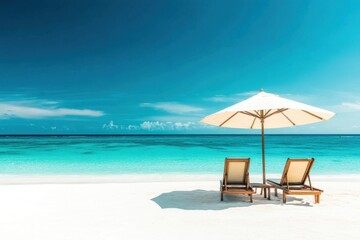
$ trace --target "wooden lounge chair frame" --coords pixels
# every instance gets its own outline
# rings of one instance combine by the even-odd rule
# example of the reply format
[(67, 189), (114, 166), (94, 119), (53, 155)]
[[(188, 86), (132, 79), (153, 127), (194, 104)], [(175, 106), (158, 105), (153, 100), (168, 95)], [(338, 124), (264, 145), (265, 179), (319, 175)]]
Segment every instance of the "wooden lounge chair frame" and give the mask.
[[(225, 161), (224, 166), (224, 170), (223, 179), (220, 183), (221, 201), (223, 201), (224, 195), (225, 194), (245, 194), (249, 196), (250, 198), (250, 202), (253, 202), (252, 198), (252, 194), (254, 194), (254, 192), (250, 185), (249, 174), (249, 172), (250, 158), (226, 158)], [(242, 179), (239, 181), (235, 181), (229, 178), (229, 170), (231, 163), (244, 163), (244, 166), (243, 171), (245, 171), (241, 173), (240, 171), (239, 176), (242, 176)]]
[[(267, 183), (275, 188), (275, 193), (277, 196), (277, 189), (283, 190), (283, 203), (286, 203), (286, 195), (314, 195), (315, 199), (315, 204), (320, 203), (320, 196), (323, 191), (317, 188), (313, 188), (310, 177), (310, 171), (312, 167), (314, 162), (314, 158), (304, 159), (292, 159), (288, 158), (281, 178), (280, 182), (275, 179), (267, 179)], [(291, 164), (296, 162), (298, 163), (303, 162), (307, 163), (307, 166), (300, 181), (294, 182), (288, 181), (288, 174)], [(308, 180), (308, 184), (306, 184), (306, 180)]]

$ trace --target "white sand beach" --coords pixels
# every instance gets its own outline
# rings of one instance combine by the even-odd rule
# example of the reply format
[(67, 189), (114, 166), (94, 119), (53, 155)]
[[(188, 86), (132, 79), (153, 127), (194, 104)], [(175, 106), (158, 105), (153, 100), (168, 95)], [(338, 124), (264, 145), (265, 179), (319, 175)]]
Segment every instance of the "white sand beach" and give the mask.
[(123, 239), (273, 239), (358, 239), (360, 232), (360, 176), (313, 176), (313, 185), (325, 190), (321, 197), (321, 203), (315, 205), (313, 197), (308, 196), (300, 197), (289, 196), (286, 206), (272, 193), (272, 200), (266, 200), (257, 193), (253, 203), (249, 203), (248, 198), (243, 196), (226, 196), (224, 202), (220, 202), (218, 181), (212, 176), (194, 177), (194, 179), (181, 177), (165, 178), (152, 176), (148, 178), (140, 177), (137, 182), (135, 175), (131, 182), (125, 182), (124, 178), (90, 177), (63, 177), (33, 178), (17, 178), (2, 175), (0, 179), (0, 239), (9, 240), (21, 239), (52, 240), (73, 240), (85, 239), (90, 240)]

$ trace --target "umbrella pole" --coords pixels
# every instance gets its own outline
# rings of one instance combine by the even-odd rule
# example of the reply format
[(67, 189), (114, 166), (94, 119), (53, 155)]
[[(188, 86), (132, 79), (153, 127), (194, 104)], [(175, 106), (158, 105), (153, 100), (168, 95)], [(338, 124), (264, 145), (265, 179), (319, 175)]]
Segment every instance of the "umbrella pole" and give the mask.
[(262, 163), (263, 179), (263, 184), (267, 183), (266, 182), (265, 164), (265, 147), (264, 130), (264, 125), (263, 110), (261, 114), (262, 115), (261, 122), (262, 141)]

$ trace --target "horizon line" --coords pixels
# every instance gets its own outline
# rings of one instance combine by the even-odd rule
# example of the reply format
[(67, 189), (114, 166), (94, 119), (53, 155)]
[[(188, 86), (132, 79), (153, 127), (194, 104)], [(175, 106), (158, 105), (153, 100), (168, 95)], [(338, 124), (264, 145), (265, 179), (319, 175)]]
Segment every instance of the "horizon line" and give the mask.
[[(65, 137), (68, 136), (95, 136), (93, 137), (100, 136), (98, 137), (104, 136), (102, 137), (111, 136), (260, 136), (262, 135), (258, 133), (250, 134), (196, 134), (180, 133), (176, 134), (172, 133), (158, 133), (154, 134), (0, 134), (0, 137), (25, 137), (38, 136), (40, 137), (45, 136), (43, 137), (50, 136), (48, 137), (55, 136)], [(307, 136), (322, 136), (320, 135), (327, 136), (360, 136), (360, 134), (340, 133), (323, 133), (305, 134), (295, 133), (291, 134), (285, 133), (280, 133), (274, 134), (268, 133), (270, 134), (265, 134), (265, 136), (302, 136), (300, 135)]]

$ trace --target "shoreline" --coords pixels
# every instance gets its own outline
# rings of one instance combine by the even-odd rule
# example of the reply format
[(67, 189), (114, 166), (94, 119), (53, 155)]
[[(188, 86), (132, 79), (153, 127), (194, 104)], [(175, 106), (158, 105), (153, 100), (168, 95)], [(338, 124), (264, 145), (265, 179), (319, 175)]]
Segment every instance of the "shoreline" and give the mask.
[[(218, 174), (206, 174), (202, 173), (196, 174), (182, 173), (176, 173), (172, 174), (166, 173), (164, 174), (135, 174), (99, 175), (92, 174), (86, 175), (67, 175), (63, 174), (55, 175), (50, 174), (38, 175), (16, 175), (0, 174), (0, 185), (33, 184), (80, 184), (115, 183), (143, 183), (174, 182), (208, 182), (219, 181), (222, 177), (222, 173)], [(360, 182), (360, 174), (328, 174), (324, 175), (319, 174), (310, 176), (313, 182)], [(262, 182), (262, 175), (258, 174), (250, 175), (250, 181), (253, 182)], [(268, 174), (266, 178), (273, 178), (280, 177), (282, 174)]]
[[(55, 136), (65, 137), (69, 136), (70, 137), (95, 137), (100, 136), (98, 137), (117, 136), (171, 136), (261, 136), (261, 133), (230, 133), (212, 134), (204, 133), (194, 134), (184, 133), (180, 134), (166, 133), (162, 134), (160, 133), (156, 134), (144, 133), (142, 134), (0, 134), (0, 137), (51, 137)], [(267, 135), (274, 136), (281, 136), (285, 135), (294, 136), (298, 135), (323, 136), (321, 135), (328, 136), (330, 135), (335, 136), (360, 136), (360, 133), (354, 133), (356, 134), (350, 133), (267, 133)]]

